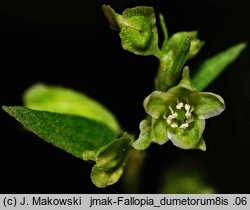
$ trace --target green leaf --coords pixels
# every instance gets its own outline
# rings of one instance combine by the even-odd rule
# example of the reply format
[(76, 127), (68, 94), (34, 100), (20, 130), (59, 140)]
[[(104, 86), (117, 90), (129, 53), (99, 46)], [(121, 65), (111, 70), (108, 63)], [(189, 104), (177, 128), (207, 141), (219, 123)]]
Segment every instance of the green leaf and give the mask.
[(139, 6), (132, 8), (125, 9), (121, 15), (116, 13), (110, 6), (103, 5), (103, 11), (109, 22), (112, 29), (120, 31), (120, 35), (122, 46), (124, 49), (139, 55), (155, 55), (156, 57), (160, 57), (160, 51), (158, 45), (158, 35), (156, 25), (156, 21), (154, 11), (152, 7)]
[(55, 86), (49, 86), (42, 84), (36, 84), (27, 90), (24, 95), (24, 101), (25, 107), (36, 110), (47, 111), (65, 114), (69, 114), (82, 116), (91, 119), (101, 122), (111, 128), (114, 132), (118, 133), (120, 130), (119, 125), (113, 114), (109, 111), (101, 104), (82, 93), (73, 90), (68, 88)]
[(121, 176), (123, 172), (123, 168), (124, 168), (128, 153), (132, 148), (131, 144), (132, 146), (133, 141), (132, 137), (126, 134), (125, 133), (122, 137), (115, 140), (110, 143), (99, 150), (98, 154), (97, 152), (96, 162), (95, 166), (92, 168), (91, 177), (93, 183), (98, 187), (102, 188), (113, 184), (118, 181)]
[(195, 75), (192, 78), (192, 82), (197, 89), (201, 91), (203, 90), (221, 74), (225, 68), (231, 64), (240, 54), (246, 47), (246, 43), (241, 43), (228, 48), (228, 49), (217, 54), (203, 62), (198, 68)]
[(97, 152), (100, 148), (106, 145), (115, 139), (116, 135), (112, 130), (102, 123), (78, 116), (55, 113), (45, 111), (41, 111), (33, 110), (23, 107), (19, 106), (10, 106), (12, 107), (3, 106), (3, 110), (12, 116), (29, 130), (53, 145), (60, 148), (77, 157), (82, 159), (82, 153), (85, 151), (89, 151), (93, 150)]

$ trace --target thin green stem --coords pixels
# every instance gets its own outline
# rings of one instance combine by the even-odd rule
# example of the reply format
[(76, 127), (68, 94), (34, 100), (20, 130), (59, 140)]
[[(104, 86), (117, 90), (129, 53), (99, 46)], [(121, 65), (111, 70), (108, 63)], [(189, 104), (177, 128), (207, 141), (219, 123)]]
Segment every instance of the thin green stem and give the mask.
[(164, 17), (162, 14), (159, 14), (160, 25), (164, 36), (164, 39), (162, 45), (162, 50), (164, 47), (164, 45), (165, 47), (168, 41), (169, 36), (168, 33), (168, 29), (167, 29)]
[(123, 178), (123, 182), (124, 192), (127, 193), (139, 193), (140, 184), (142, 172), (142, 168), (144, 161), (146, 152), (144, 151), (143, 151), (132, 149), (128, 157), (126, 165), (124, 171)]

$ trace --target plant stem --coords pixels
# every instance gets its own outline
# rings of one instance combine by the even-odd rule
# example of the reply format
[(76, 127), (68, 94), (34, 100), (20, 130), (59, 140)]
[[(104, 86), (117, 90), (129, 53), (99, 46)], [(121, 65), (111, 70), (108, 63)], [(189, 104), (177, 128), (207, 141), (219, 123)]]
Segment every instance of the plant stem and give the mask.
[(142, 168), (143, 166), (144, 160), (146, 153), (147, 152), (133, 149), (130, 151), (130, 155), (129, 153), (127, 161), (124, 171), (123, 178), (123, 183), (124, 193), (130, 193), (128, 194), (135, 193), (139, 193), (141, 177)]

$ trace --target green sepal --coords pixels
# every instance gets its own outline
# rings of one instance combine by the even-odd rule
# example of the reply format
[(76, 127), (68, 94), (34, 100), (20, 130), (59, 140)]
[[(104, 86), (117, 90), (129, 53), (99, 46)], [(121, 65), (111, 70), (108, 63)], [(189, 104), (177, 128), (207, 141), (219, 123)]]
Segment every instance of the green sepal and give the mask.
[(205, 141), (203, 137), (200, 138), (202, 139), (200, 139), (198, 144), (197, 145), (197, 149), (199, 149), (203, 151), (206, 151), (206, 145)]
[(99, 150), (96, 156), (95, 162), (97, 163), (92, 167), (91, 177), (92, 181), (96, 186), (101, 188), (106, 187), (113, 184), (117, 182), (121, 176), (123, 172), (123, 169), (125, 165), (128, 153), (132, 148), (133, 138), (127, 134), (124, 134), (123, 136), (113, 141)]
[(47, 111), (59, 113), (64, 114), (69, 114), (81, 116), (87, 118), (103, 123), (107, 126), (111, 128), (117, 135), (120, 131), (120, 127), (114, 115), (102, 105), (93, 99), (86, 95), (82, 93), (68, 88), (57, 86), (50, 86), (42, 84), (36, 84), (29, 88), (24, 94), (23, 101), (24, 99), (24, 106), (28, 108), (43, 111)]
[(3, 110), (13, 117), (29, 130), (31, 131), (41, 138), (57, 147), (58, 147), (75, 156), (82, 159), (82, 153), (85, 151), (97, 151), (104, 146), (108, 144), (116, 138), (116, 134), (112, 130), (102, 123), (88, 119), (83, 117), (72, 115), (55, 113), (44, 111), (40, 111), (34, 110), (19, 106), (13, 106), (11, 107), (3, 106)]
[(104, 188), (108, 186), (116, 183), (122, 175), (123, 173), (123, 168), (119, 167), (112, 170), (107, 170), (98, 165), (94, 165), (91, 172), (91, 179), (93, 183), (94, 184), (98, 187), (100, 188)]
[(195, 149), (198, 147), (203, 132), (205, 127), (205, 120), (201, 119), (195, 119), (194, 122), (191, 123), (189, 127), (185, 129), (175, 128), (169, 128), (168, 131), (168, 136), (169, 138), (175, 146), (176, 146), (183, 149)]
[(233, 46), (217, 54), (206, 60), (200, 65), (196, 71), (196, 72), (192, 78), (192, 82), (196, 88), (200, 91), (204, 90), (207, 87), (226, 69), (226, 67), (230, 65), (233, 61), (237, 59), (241, 52), (246, 48), (247, 44), (245, 43), (240, 43), (238, 44)]
[(116, 13), (110, 6), (104, 5), (102, 6), (104, 14), (109, 21), (111, 28), (120, 31), (119, 35), (120, 35), (122, 46), (124, 49), (136, 54), (141, 55), (153, 55), (160, 58), (160, 51), (158, 45), (158, 35), (156, 25), (156, 21), (153, 7), (139, 6), (132, 8), (125, 9), (121, 15)]
[(160, 118), (158, 119), (154, 119), (149, 116), (147, 116), (146, 119), (142, 120), (140, 124), (140, 134), (137, 140), (133, 143), (133, 147), (138, 150), (144, 150), (149, 147), (152, 142), (156, 143), (160, 145), (165, 144), (168, 140), (167, 125), (165, 120)]
[(199, 118), (200, 119), (207, 119), (218, 115), (225, 110), (225, 105), (224, 101), (222, 97), (216, 94), (205, 92), (198, 92), (190, 94), (189, 98), (191, 103), (194, 107), (194, 112)]
[(169, 140), (168, 135), (168, 130), (167, 126), (166, 121), (165, 119), (152, 119), (152, 132), (151, 141), (160, 145), (162, 145), (166, 143)]
[[(190, 103), (194, 108), (193, 112), (197, 115), (199, 119), (207, 119), (214, 116), (218, 115), (225, 110), (225, 105), (224, 101), (222, 97), (216, 94), (208, 92), (199, 92), (193, 85), (190, 79), (189, 74), (189, 69), (186, 65), (183, 70), (183, 74), (182, 79), (178, 85), (178, 86), (172, 88), (166, 93), (164, 94), (171, 94)], [(154, 100), (156, 101), (159, 97), (158, 97)], [(167, 103), (166, 99), (164, 103)]]
[(189, 69), (186, 65), (183, 70), (182, 78), (178, 85), (169, 89), (167, 92), (158, 91), (154, 91), (144, 99), (144, 106), (145, 110), (148, 115), (140, 124), (140, 135), (133, 145), (136, 149), (141, 150), (145, 149), (153, 142), (161, 145), (165, 143), (170, 139), (175, 146), (184, 149), (200, 149), (204, 151), (207, 149), (202, 135), (205, 127), (205, 119), (218, 115), (225, 109), (224, 100), (218, 95), (212, 93), (200, 92), (191, 84), (189, 73)]
[(187, 66), (185, 66), (183, 70), (182, 77), (182, 78), (178, 85), (168, 90), (170, 91), (166, 92), (175, 95), (177, 97), (183, 97), (187, 96), (191, 93), (196, 92), (198, 92), (196, 88), (193, 85), (190, 79), (189, 71), (189, 67)]
[(140, 129), (140, 133), (138, 139), (134, 142), (132, 146), (136, 149), (139, 150), (144, 150), (149, 147), (152, 141), (152, 130), (151, 126), (152, 118), (149, 116), (147, 116), (146, 119), (142, 120), (140, 123), (139, 127)]
[(165, 105), (167, 104), (170, 106), (176, 103), (176, 102), (178, 98), (174, 96), (174, 95), (167, 92), (157, 91), (153, 91), (150, 95), (146, 97), (143, 103), (144, 108), (147, 113), (148, 114), (154, 118), (156, 119), (163, 116), (167, 115), (170, 111), (169, 107)]

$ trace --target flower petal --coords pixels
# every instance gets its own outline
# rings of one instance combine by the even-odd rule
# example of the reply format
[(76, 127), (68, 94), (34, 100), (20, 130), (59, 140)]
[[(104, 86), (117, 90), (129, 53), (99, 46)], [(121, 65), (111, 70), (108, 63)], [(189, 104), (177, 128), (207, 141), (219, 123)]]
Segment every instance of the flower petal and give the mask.
[(146, 112), (154, 118), (156, 119), (166, 114), (169, 110), (169, 106), (176, 103), (177, 99), (174, 95), (164, 92), (159, 91), (155, 91), (150, 94), (150, 95), (146, 97), (143, 103), (144, 107)]
[(168, 131), (168, 136), (174, 145), (180, 148), (185, 149), (196, 149), (202, 136), (205, 126), (205, 120), (196, 118), (192, 124), (187, 128), (186, 129), (176, 128), (169, 128)]
[(194, 112), (198, 117), (200, 119), (207, 119), (214, 116), (218, 115), (222, 112), (224, 111), (225, 107), (224, 101), (222, 97), (216, 94), (205, 92), (201, 92), (203, 93), (192, 93), (189, 98), (194, 108)]

